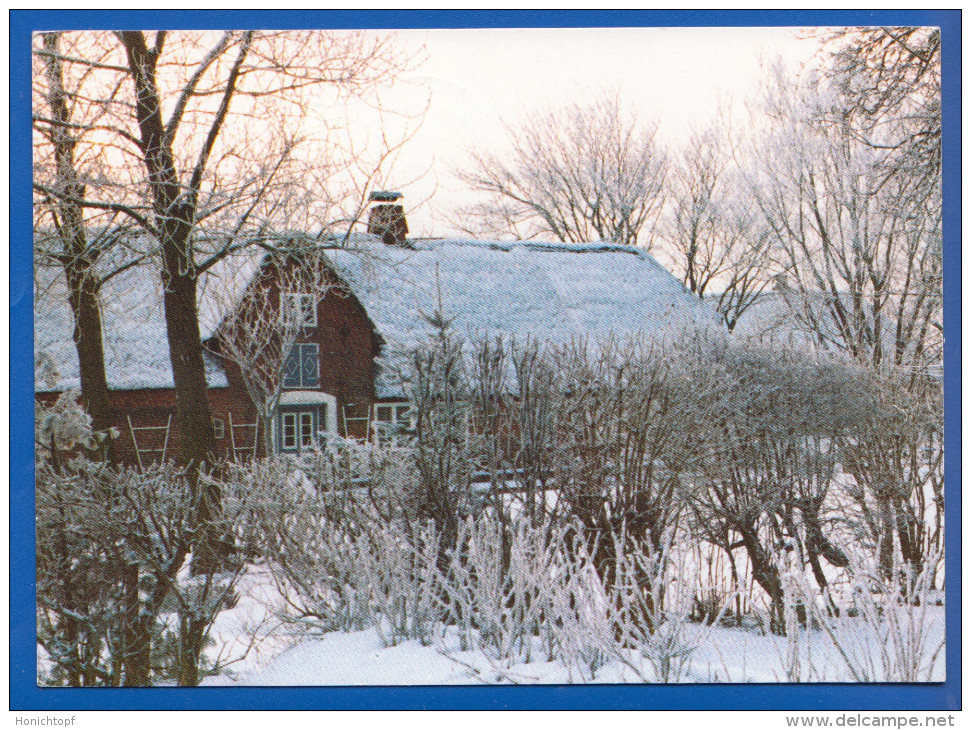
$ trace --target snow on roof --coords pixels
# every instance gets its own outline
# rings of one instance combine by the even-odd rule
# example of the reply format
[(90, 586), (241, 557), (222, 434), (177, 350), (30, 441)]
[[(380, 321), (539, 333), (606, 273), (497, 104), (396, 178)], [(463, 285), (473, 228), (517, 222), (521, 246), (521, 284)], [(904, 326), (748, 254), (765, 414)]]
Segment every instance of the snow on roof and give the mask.
[(254, 247), (225, 258), (218, 262), (200, 277), (197, 290), (199, 319), (202, 340), (205, 341), (216, 334), (218, 327), (229, 314), (236, 308), (253, 278), (266, 259), (266, 251)]
[[(559, 343), (644, 333), (659, 341), (703, 329), (723, 330), (722, 320), (711, 306), (690, 295), (681, 283), (644, 251), (609, 243), (568, 244), (527, 241), (487, 241), (460, 239), (409, 239), (408, 247), (388, 246), (372, 235), (354, 234), (341, 246), (324, 245), (325, 259), (359, 301), (386, 343), (384, 357), (390, 360), (427, 340), (435, 331), (425, 318), (439, 309), (460, 335), (472, 340), (495, 335)], [(133, 268), (107, 281), (101, 293), (108, 381), (111, 389), (173, 388), (162, 305), (162, 286), (157, 272), (148, 266)], [(63, 274), (52, 269), (38, 269), (35, 302), (35, 387), (39, 392), (79, 388), (78, 366)], [(266, 256), (260, 249), (254, 250), (223, 260), (200, 278), (198, 308), (203, 341), (215, 334), (220, 323), (233, 310)], [(376, 385), (379, 397), (396, 397), (402, 394), (396, 379), (383, 372)], [(214, 360), (206, 359), (210, 387), (227, 387), (225, 374)]]
[(780, 292), (768, 291), (762, 293), (740, 316), (733, 331), (734, 337), (751, 342), (784, 344), (793, 347), (812, 348), (816, 346), (819, 338), (801, 323), (790, 302)]
[[(148, 266), (131, 268), (109, 279), (102, 288), (100, 297), (103, 323), (106, 372), (109, 388), (115, 390), (174, 388), (162, 302), (162, 286), (158, 272)], [(57, 269), (42, 267), (35, 274), (34, 323), (35, 349), (35, 389), (39, 392), (54, 392), (80, 388), (79, 368), (76, 348), (73, 341), (73, 317), (69, 308), (64, 273)], [(199, 314), (203, 340), (212, 334), (224, 316), (231, 310), (262, 257), (251, 254), (222, 261), (201, 278), (199, 285)], [(228, 387), (225, 373), (215, 359), (204, 355), (208, 384), (212, 387)]]
[[(565, 344), (577, 339), (595, 340), (643, 333), (660, 341), (702, 329), (724, 330), (721, 319), (710, 305), (690, 295), (681, 283), (644, 251), (610, 243), (569, 244), (526, 241), (488, 241), (457, 239), (408, 239), (409, 247), (388, 246), (371, 237), (357, 236), (350, 248), (327, 251), (329, 262), (363, 306), (387, 345), (384, 356), (392, 358), (425, 341), (435, 331), (425, 318), (438, 308), (459, 334), (469, 339), (500, 335)], [(378, 397), (400, 396), (400, 389), (387, 376), (378, 381)]]

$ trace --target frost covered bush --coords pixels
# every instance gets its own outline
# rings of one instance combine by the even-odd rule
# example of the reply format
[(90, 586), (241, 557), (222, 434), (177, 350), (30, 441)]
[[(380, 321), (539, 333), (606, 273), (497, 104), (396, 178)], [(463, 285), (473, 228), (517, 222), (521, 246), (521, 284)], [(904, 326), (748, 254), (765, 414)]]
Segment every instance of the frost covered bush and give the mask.
[(106, 439), (118, 435), (113, 428), (103, 432), (93, 430), (91, 416), (82, 408), (79, 392), (68, 390), (60, 395), (55, 403), (49, 406), (38, 403), (35, 408), (35, 456), (38, 462), (50, 465), (55, 471), (61, 465), (85, 450), (94, 452)]
[(838, 444), (842, 462), (853, 479), (845, 491), (847, 513), (853, 516), (857, 536), (875, 554), (880, 576), (889, 584), (895, 580), (894, 565), (899, 559), (912, 574), (924, 573), (925, 565), (933, 572), (936, 566), (928, 557), (943, 551), (944, 517), (942, 389), (939, 380), (910, 373), (890, 370), (871, 375), (875, 405)]
[[(38, 639), (51, 664), (46, 681), (71, 686), (146, 686), (173, 678), (181, 685), (198, 684), (208, 632), (216, 615), (236, 602), (235, 586), (244, 565), (240, 557), (227, 557), (218, 571), (195, 574), (188, 568), (200, 534), (198, 492), (189, 482), (184, 471), (170, 464), (152, 465), (142, 470), (119, 469), (78, 457), (67, 463), (39, 462), (36, 480)], [(218, 487), (226, 498), (222, 511), (206, 525), (229, 546), (239, 545), (246, 539), (246, 493), (229, 481), (218, 481)], [(202, 476), (206, 487), (217, 487), (215, 476)], [(165, 662), (155, 661), (163, 649), (171, 658)]]
[(510, 664), (531, 661), (542, 655), (548, 661), (559, 660), (572, 669), (590, 665), (599, 666), (604, 636), (591, 637), (591, 621), (595, 613), (605, 619), (602, 610), (591, 612), (591, 604), (602, 604), (602, 592), (590, 559), (581, 545), (575, 544), (576, 527), (545, 524), (535, 525), (523, 515), (507, 523), (487, 513), (467, 520), (460, 527), (458, 544), (442, 576), (444, 621), (456, 628), (462, 650), (479, 649), (500, 663)]
[[(286, 604), (284, 619), (326, 631), (351, 631), (373, 626), (379, 629), (389, 645), (414, 637), (428, 642), (433, 621), (432, 579), (438, 547), (436, 529), (418, 518), (415, 494), (417, 476), (411, 455), (396, 447), (346, 441), (333, 443), (295, 459), (289, 456), (260, 459), (239, 470), (255, 498), (250, 500), (251, 516), (256, 528), (254, 558), (265, 560)], [(434, 563), (428, 571), (424, 567), (430, 559)]]
[(118, 685), (122, 679), (124, 647), (119, 645), (126, 622), (124, 596), (125, 554), (118, 549), (116, 524), (106, 500), (94, 498), (97, 474), (62, 474), (42, 464), (38, 466), (36, 500), (38, 642), (45, 651), (51, 665), (46, 680), (48, 684), (73, 686)]
[[(296, 630), (343, 631), (374, 630), (387, 647), (407, 641), (474, 652), (499, 676), (513, 676), (516, 664), (556, 661), (573, 681), (596, 680), (605, 666), (621, 666), (643, 681), (678, 682), (703, 677), (693, 665), (699, 655), (712, 660), (712, 643), (730, 610), (738, 627), (761, 620), (760, 606), (780, 648), (780, 677), (799, 682), (831, 676), (820, 671), (810, 650), (827, 628), (819, 613), (836, 619), (846, 584), (880, 562), (871, 542), (853, 540), (867, 514), (853, 498), (854, 481), (840, 461), (859, 436), (855, 425), (873, 413), (873, 382), (843, 364), (788, 352), (736, 348), (730, 342), (697, 340), (662, 349), (633, 341), (551, 348), (495, 340), (468, 346), (450, 339), (447, 320), (439, 318), (440, 336), (412, 358), (409, 387), (415, 426), (407, 441), (369, 443), (333, 438), (313, 451), (225, 466), (219, 485), (236, 522), (227, 532), (249, 560), (265, 562), (284, 602), (283, 617)], [(869, 631), (890, 647), (879, 671), (857, 667), (848, 649), (847, 676), (924, 676), (901, 666), (923, 666), (920, 622), (902, 621)], [(179, 617), (210, 605), (205, 596), (182, 589)]]
[[(832, 581), (845, 579), (854, 532), (850, 519), (873, 522), (872, 511), (856, 518), (841, 509), (859, 482), (844, 471), (845, 456), (860, 437), (860, 427), (878, 413), (879, 383), (853, 363), (784, 348), (743, 346), (718, 338), (696, 338), (663, 347), (637, 340), (582, 343), (556, 347), (496, 339), (464, 344), (451, 336), (447, 318), (436, 312), (439, 335), (414, 354), (407, 384), (416, 416), (409, 517), (433, 520), (439, 539), (439, 573), (459, 545), (462, 520), (486, 508), (498, 520), (500, 535), (489, 547), (508, 564), (515, 519), (524, 515), (537, 527), (572, 525), (603, 586), (616, 604), (617, 567), (632, 556), (647, 556), (630, 563), (646, 605), (664, 603), (671, 561), (659, 559), (673, 535), (682, 556), (704, 542), (726, 555), (731, 573), (706, 582), (696, 595), (695, 615), (709, 623), (729, 610), (723, 597), (732, 596), (736, 623), (742, 623), (742, 612), (767, 600), (769, 626), (775, 633), (786, 633), (784, 571), (793, 560), (813, 577), (821, 596), (827, 596)], [(482, 586), (500, 583), (500, 577), (482, 570)], [(656, 628), (644, 610), (649, 632)], [(399, 463), (409, 463), (407, 450)]]
[(326, 630), (351, 630), (368, 625), (369, 614), (366, 593), (356, 584), (362, 572), (354, 547), (361, 528), (346, 508), (346, 502), (354, 496), (342, 490), (321, 488), (310, 480), (323, 476), (319, 472), (310, 477), (289, 458), (269, 458), (254, 461), (240, 471), (255, 499), (250, 502), (255, 530), (253, 542), (256, 553), (253, 558), (268, 561), (280, 594), (287, 601), (288, 616), (296, 620), (312, 620)]
[(684, 494), (693, 514), (692, 523), (706, 540), (726, 551), (735, 566), (734, 550), (742, 549), (752, 577), (769, 601), (769, 626), (774, 633), (785, 634), (783, 573), (792, 553), (803, 567), (811, 571), (821, 592), (826, 592), (830, 578), (826, 565), (844, 569), (849, 561), (843, 549), (832, 541), (841, 516), (834, 510), (833, 490), (837, 487), (840, 470), (838, 442), (872, 409), (872, 397), (861, 370), (847, 363), (813, 358), (787, 350), (706, 346), (692, 364), (699, 379), (705, 379), (717, 405), (708, 420), (699, 425), (698, 437), (705, 444), (703, 457), (686, 477)]
[[(603, 593), (591, 561), (579, 543), (569, 548), (577, 529), (533, 524), (521, 517), (508, 523), (488, 511), (458, 522), (452, 549), (444, 553), (434, 520), (407, 517), (403, 512), (392, 520), (363, 485), (351, 496), (310, 487), (291, 462), (253, 463), (253, 473), (262, 473), (262, 482), (251, 487), (264, 490), (261, 529), (265, 537), (262, 550), (287, 605), (286, 620), (324, 631), (375, 628), (387, 646), (413, 639), (427, 645), (450, 630), (464, 650), (482, 650), (492, 659), (507, 666), (543, 655), (589, 673), (604, 663), (611, 632), (603, 606)], [(338, 514), (331, 508), (336, 498), (343, 506)]]
[(802, 585), (796, 587), (796, 593), (811, 607), (814, 623), (825, 634), (841, 661), (850, 680), (858, 682), (927, 682), (941, 679), (945, 634), (943, 613), (932, 611), (933, 571), (928, 567), (916, 575), (898, 572), (901, 581), (890, 589), (879, 575), (862, 569), (858, 570), (843, 600), (846, 604), (838, 614), (815, 602)]
[(462, 345), (450, 332), (450, 320), (439, 310), (426, 317), (437, 333), (425, 346), (412, 350), (407, 371), (402, 375), (415, 426), (413, 445), (413, 461), (417, 475), (416, 505), (417, 517), (433, 521), (442, 549), (450, 549), (455, 545), (459, 522), (470, 511), (472, 498), (471, 486), (473, 467), (472, 440), (469, 428), (470, 383)]
[(369, 548), (367, 570), (376, 629), (386, 645), (395, 645), (407, 639), (417, 639), (424, 645), (429, 645), (440, 620), (439, 602), (441, 577), (438, 571), (440, 543), (432, 522), (412, 531), (407, 535), (390, 524), (385, 524), (372, 532), (362, 547)]

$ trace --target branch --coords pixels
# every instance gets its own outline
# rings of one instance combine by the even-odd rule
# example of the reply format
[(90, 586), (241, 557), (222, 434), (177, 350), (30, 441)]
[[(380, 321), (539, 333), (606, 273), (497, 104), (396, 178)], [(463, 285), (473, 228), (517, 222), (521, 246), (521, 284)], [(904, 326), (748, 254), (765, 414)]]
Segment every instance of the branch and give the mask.
[(121, 72), (127, 74), (131, 71), (127, 67), (117, 66), (109, 64), (100, 63), (47, 50), (35, 49), (34, 54), (38, 56), (59, 60), (67, 62), (81, 64), (91, 68)]
[(36, 114), (31, 118), (35, 126), (39, 123), (45, 123), (49, 125), (70, 129), (76, 129), (82, 131), (103, 131), (115, 134), (140, 147), (140, 141), (128, 132), (118, 127), (103, 125), (91, 125), (58, 120), (45, 117)]
[[(263, 183), (250, 206), (241, 216), (230, 237), (230, 241), (236, 240), (251, 215), (264, 196), (271, 182), (290, 154), (292, 146), (288, 144), (268, 177)], [(197, 268), (200, 272), (206, 270), (230, 253), (230, 245), (228, 244), (222, 250), (213, 255)], [(234, 248), (235, 250), (246, 245), (241, 245)]]
[(83, 207), (111, 211), (125, 214), (132, 218), (143, 228), (152, 235), (157, 235), (156, 230), (147, 219), (129, 206), (123, 204), (94, 201), (75, 197), (52, 189), (44, 185), (35, 182), (32, 187), (37, 191), (64, 201), (79, 205)]
[(232, 32), (226, 32), (215, 46), (201, 62), (181, 93), (164, 131), (163, 142), (166, 146), (171, 146), (187, 105), (189, 98), (192, 97), (201, 79), (205, 73), (216, 60), (226, 49), (232, 37)]
[(193, 209), (198, 196), (198, 192), (208, 159), (228, 112), (229, 105), (235, 90), (236, 83), (241, 67), (250, 48), (254, 33), (248, 30), (244, 35), (239, 54), (227, 80), (226, 88), (219, 108), (211, 126), (205, 143), (201, 151), (188, 186)]

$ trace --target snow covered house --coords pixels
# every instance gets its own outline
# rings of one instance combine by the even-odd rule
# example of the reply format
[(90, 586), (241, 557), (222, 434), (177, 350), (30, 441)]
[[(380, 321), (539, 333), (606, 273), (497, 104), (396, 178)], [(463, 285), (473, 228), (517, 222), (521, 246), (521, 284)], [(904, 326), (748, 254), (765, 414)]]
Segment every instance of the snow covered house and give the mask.
[[(301, 451), (326, 434), (368, 439), (379, 424), (400, 421), (408, 416), (403, 384), (394, 376), (401, 358), (435, 332), (427, 316), (437, 309), (452, 321), (453, 331), (471, 340), (500, 335), (566, 343), (579, 337), (589, 340), (642, 333), (655, 339), (676, 338), (691, 330), (722, 328), (721, 319), (709, 305), (691, 296), (676, 279), (644, 251), (609, 243), (570, 244), (542, 242), (409, 238), (403, 217), (394, 217), (346, 240), (315, 242), (315, 257), (326, 269), (317, 292), (276, 290), (277, 301), (300, 311), (304, 322), (282, 375), (282, 389), (272, 426), (272, 442), (278, 451)], [(113, 421), (120, 434), (114, 445), (120, 458), (132, 464), (178, 456), (177, 435), (173, 432), (174, 394), (157, 271), (136, 267), (110, 280), (102, 291), (106, 361)], [(262, 253), (249, 253), (211, 269), (199, 287), (199, 312), (203, 339), (208, 343), (207, 375), (220, 457), (236, 459), (260, 452), (256, 411), (244, 385), (239, 365), (220, 355), (218, 340), (258, 277), (266, 275), (268, 261)], [(35, 299), (35, 384), (38, 400), (50, 400), (64, 390), (79, 387), (77, 356), (71, 339), (72, 323), (66, 297), (51, 292)], [(53, 274), (44, 287), (63, 286)]]

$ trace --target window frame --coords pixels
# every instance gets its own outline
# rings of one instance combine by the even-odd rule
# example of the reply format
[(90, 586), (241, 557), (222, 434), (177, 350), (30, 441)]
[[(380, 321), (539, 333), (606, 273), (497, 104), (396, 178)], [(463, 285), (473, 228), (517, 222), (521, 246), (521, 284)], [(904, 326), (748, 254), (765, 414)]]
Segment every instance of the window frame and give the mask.
[[(400, 429), (413, 429), (415, 425), (410, 403), (406, 402), (390, 402), (386, 403), (374, 403), (371, 424), (372, 437), (375, 442), (382, 445), (392, 444), (402, 446), (403, 436)], [(390, 419), (380, 417), (383, 409), (389, 409)], [(393, 428), (398, 431), (389, 433)]]
[[(284, 364), (281, 380), (281, 388), (285, 390), (303, 390), (320, 388), (320, 348), (318, 343), (311, 343), (295, 343)], [(304, 365), (305, 359), (304, 348), (312, 348), (314, 369), (312, 376), (305, 378)], [(288, 382), (288, 372), (293, 358), (297, 359), (297, 374), (296, 383)]]
[(295, 320), (298, 314), (301, 321), (297, 322), (299, 327), (304, 329), (317, 327), (318, 323), (317, 310), (317, 304), (312, 293), (303, 291), (287, 290), (281, 293), (285, 314), (289, 321)]
[(285, 453), (298, 454), (315, 446), (320, 440), (321, 433), (326, 430), (327, 410), (327, 403), (318, 405), (294, 406), (282, 406), (278, 412), (276, 422), (277, 434), (276, 443), (278, 452)]
[(298, 442), (297, 433), (297, 412), (284, 412), (280, 414), (280, 451), (296, 451)]

